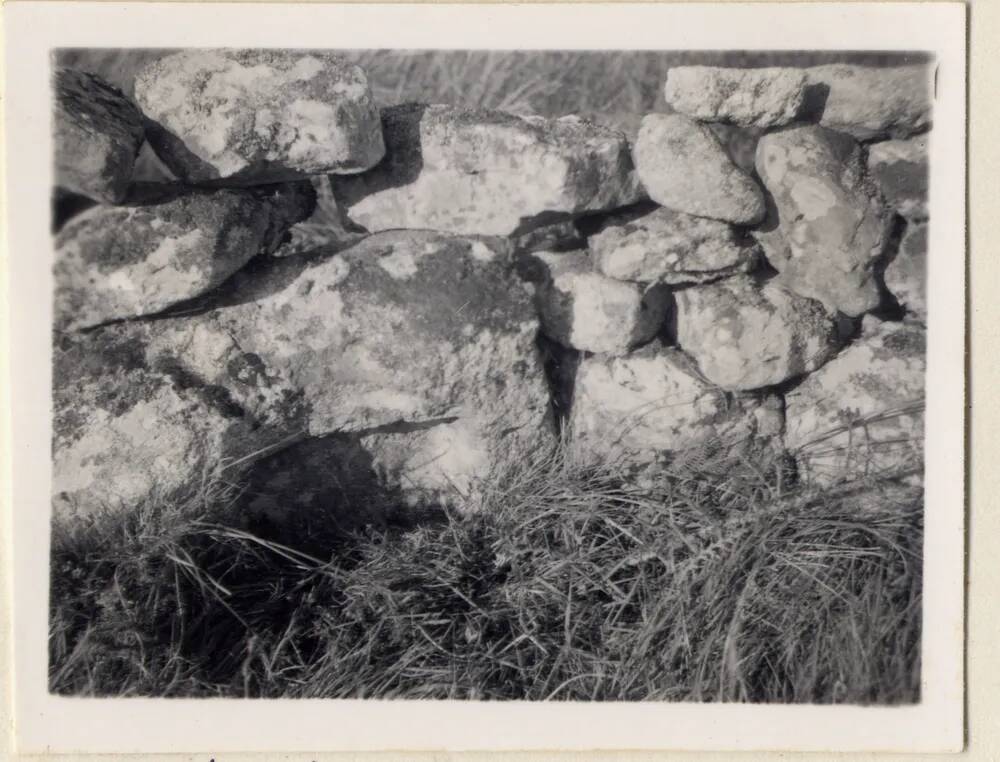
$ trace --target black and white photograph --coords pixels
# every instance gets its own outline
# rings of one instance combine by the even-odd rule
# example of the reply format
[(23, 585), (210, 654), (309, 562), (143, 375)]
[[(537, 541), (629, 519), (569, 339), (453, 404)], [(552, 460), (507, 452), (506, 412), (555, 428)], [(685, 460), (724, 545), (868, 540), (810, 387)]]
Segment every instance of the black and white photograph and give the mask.
[(961, 525), (962, 503), (931, 505), (927, 496), (928, 326), (964, 305), (935, 298), (929, 274), (942, 256), (935, 227), (957, 224), (931, 204), (943, 63), (934, 47), (639, 49), (204, 45), (54, 46), (47, 52), (51, 141), (48, 203), (51, 407), (45, 686), (49, 697), (74, 699), (345, 699), (364, 702), (757, 705), (917, 707), (925, 700), (925, 521), (929, 508)]

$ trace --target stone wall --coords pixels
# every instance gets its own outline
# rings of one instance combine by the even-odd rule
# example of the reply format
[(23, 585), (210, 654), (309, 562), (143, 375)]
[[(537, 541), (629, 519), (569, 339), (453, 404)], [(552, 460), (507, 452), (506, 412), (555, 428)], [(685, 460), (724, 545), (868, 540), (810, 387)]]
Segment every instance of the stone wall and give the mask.
[[(367, 484), (404, 503), (472, 503), (497, 463), (549, 452), (562, 437), (580, 458), (646, 469), (692, 447), (788, 449), (804, 479), (822, 483), (866, 471), (920, 472), (926, 311), (927, 143), (931, 120), (933, 66), (877, 68), (838, 64), (801, 68), (675, 67), (664, 84), (666, 112), (644, 115), (635, 138), (577, 116), (548, 118), (427, 103), (376, 108), (364, 71), (329, 53), (203, 50), (174, 52), (148, 64), (136, 77), (134, 101), (90, 73), (56, 71), (54, 487), (57, 514), (86, 513), (190, 493), (219, 469), (233, 478), (252, 465), (250, 504), (267, 511), (338, 499)], [(304, 246), (295, 233), (317, 207), (317, 190), (343, 217), (331, 244)], [(132, 166), (144, 140), (179, 180), (175, 183), (134, 183)]]

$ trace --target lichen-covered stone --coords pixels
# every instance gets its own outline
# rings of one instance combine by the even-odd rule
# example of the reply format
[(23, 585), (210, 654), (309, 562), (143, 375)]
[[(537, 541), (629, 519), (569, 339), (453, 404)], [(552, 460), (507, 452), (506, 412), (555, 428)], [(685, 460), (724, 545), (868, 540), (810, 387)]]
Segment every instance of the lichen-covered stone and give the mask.
[(650, 198), (663, 206), (689, 214), (723, 220), (737, 224), (751, 225), (762, 220), (765, 210), (761, 189), (749, 175), (735, 166), (712, 131), (707, 127), (681, 114), (649, 114), (644, 117), (633, 153), (638, 174)]
[(810, 88), (809, 99), (821, 125), (850, 135), (861, 141), (888, 138), (904, 138), (930, 128), (932, 118), (934, 67), (931, 63), (893, 67), (872, 67), (844, 64), (830, 64), (804, 69)]
[(521, 232), (558, 216), (575, 215), (627, 205), (642, 198), (624, 135), (573, 116), (551, 119), (486, 110), (466, 110), (444, 105), (407, 104), (383, 110), (382, 119), (388, 156), (378, 167), (360, 176), (334, 178), (336, 197), (352, 221), (370, 231), (404, 228), (424, 228), (460, 234), (507, 235)]
[(889, 291), (906, 311), (907, 318), (925, 322), (927, 317), (927, 242), (928, 228), (927, 224), (910, 222), (904, 230), (897, 251), (886, 267), (884, 273), (884, 283)]
[(807, 78), (801, 69), (773, 67), (761, 68), (731, 68), (700, 66), (681, 66), (669, 69), (665, 87), (665, 100), (677, 111), (701, 121), (723, 122), (743, 127), (773, 127), (786, 125), (796, 118), (803, 105)]
[(608, 277), (629, 281), (681, 284), (703, 283), (752, 269), (758, 258), (758, 249), (752, 240), (725, 222), (690, 215), (661, 207), (640, 216), (625, 215), (609, 218), (600, 230), (588, 239), (588, 246), (598, 270)]
[(663, 454), (701, 445), (737, 445), (755, 438), (781, 435), (783, 420), (780, 398), (746, 396), (734, 397), (705, 380), (693, 363), (683, 352), (654, 342), (625, 357), (593, 356), (583, 358), (577, 371), (570, 429), (574, 449), (585, 458), (603, 463), (622, 459), (637, 466), (652, 463)]
[(143, 118), (141, 113), (125, 95), (95, 75), (59, 67), (54, 76), (55, 98), (54, 127), (55, 166), (55, 185), (102, 203), (116, 204), (125, 197), (132, 179), (135, 160), (144, 140)]
[(857, 316), (879, 305), (880, 295), (874, 271), (888, 241), (893, 216), (881, 201), (877, 190), (865, 174), (860, 147), (852, 138), (820, 127), (806, 126), (768, 134), (758, 144), (756, 163), (759, 175), (773, 198), (778, 233), (769, 237), (768, 224), (758, 239), (763, 245), (771, 265), (781, 273), (785, 283), (798, 293), (815, 299), (850, 316)]
[(539, 252), (531, 257), (534, 266), (532, 277), (538, 281), (536, 300), (544, 334), (566, 347), (592, 352), (621, 354), (653, 337), (663, 325), (669, 305), (669, 294), (664, 286), (645, 287), (609, 278), (595, 271), (586, 252), (551, 253)]
[(233, 479), (238, 472), (225, 472), (225, 466), (278, 445), (301, 426), (301, 420), (264, 421), (249, 415), (223, 387), (202, 382), (175, 363), (152, 367), (146, 362), (144, 334), (131, 326), (117, 325), (88, 334), (62, 334), (55, 348), (53, 374), (53, 507), (57, 516), (134, 509), (141, 504), (169, 505), (185, 498), (196, 498), (204, 480), (218, 474)]
[(840, 480), (889, 473), (920, 477), (922, 468), (925, 367), (925, 331), (916, 324), (881, 322), (869, 315), (864, 320), (862, 334), (858, 339), (786, 396), (786, 447), (795, 454), (802, 477), (810, 483), (826, 484)]
[(285, 181), (325, 173), (351, 173), (366, 170), (382, 159), (384, 149), (378, 115), (364, 71), (336, 55), (323, 51), (189, 49), (160, 58), (144, 67), (135, 78), (135, 98), (149, 120), (147, 138), (159, 157), (180, 179), (191, 183), (225, 185), (253, 185)]
[(676, 328), (678, 345), (696, 359), (701, 371), (709, 381), (727, 390), (750, 390), (777, 384), (820, 367), (837, 351), (840, 339), (835, 322), (819, 302), (790, 292), (771, 281), (760, 286), (750, 276), (737, 276), (717, 283), (676, 290)]
[(928, 136), (917, 136), (906, 140), (889, 140), (873, 144), (868, 147), (867, 165), (869, 174), (877, 183), (886, 202), (902, 216), (913, 221), (928, 219)]
[[(508, 258), (482, 240), (455, 238), (429, 232), (397, 232), (371, 236), (349, 250), (335, 254), (264, 260), (238, 275), (203, 305), (193, 304), (184, 316), (100, 329), (92, 337), (114, 330), (138, 347), (138, 365), (167, 373), (179, 389), (209, 390), (254, 431), (297, 432), (317, 437), (339, 432), (356, 437), (390, 487), (402, 489), (414, 500), (456, 498), (456, 493), (473, 494), (495, 461), (513, 450), (528, 455), (554, 443), (548, 393), (534, 342), (538, 328), (529, 288), (517, 277)], [(108, 350), (94, 351), (98, 370)]]
[(274, 250), (287, 228), (311, 214), (316, 198), (307, 182), (248, 190), (195, 191), (155, 185), (138, 187), (121, 207), (98, 206), (74, 218), (60, 232), (56, 240), (55, 307), (57, 328), (72, 329), (88, 327), (112, 320), (151, 314), (214, 288), (259, 253)]

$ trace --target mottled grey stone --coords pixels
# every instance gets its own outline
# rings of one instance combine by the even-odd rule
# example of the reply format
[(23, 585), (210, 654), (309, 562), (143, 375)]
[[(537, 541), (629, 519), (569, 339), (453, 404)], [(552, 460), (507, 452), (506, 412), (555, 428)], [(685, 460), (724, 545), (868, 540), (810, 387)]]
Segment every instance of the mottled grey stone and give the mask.
[(383, 110), (382, 119), (388, 157), (372, 171), (357, 176), (335, 178), (334, 187), (338, 202), (352, 221), (372, 232), (389, 229), (424, 228), (460, 234), (511, 235), (552, 221), (553, 217), (578, 215), (628, 205), (642, 198), (624, 135), (573, 116), (551, 119), (487, 110), (469, 110), (443, 105), (407, 104)]
[(717, 138), (709, 128), (681, 114), (650, 114), (645, 116), (633, 152), (639, 176), (651, 199), (664, 206), (685, 213), (748, 225), (759, 222), (763, 217), (765, 210), (761, 189), (749, 175), (734, 165)]
[(378, 114), (364, 71), (335, 54), (324, 51), (189, 49), (152, 61), (135, 76), (135, 98), (148, 119), (147, 138), (159, 157), (178, 178), (191, 183), (240, 186), (286, 181), (324, 173), (354, 173), (370, 168), (384, 156), (384, 148)]

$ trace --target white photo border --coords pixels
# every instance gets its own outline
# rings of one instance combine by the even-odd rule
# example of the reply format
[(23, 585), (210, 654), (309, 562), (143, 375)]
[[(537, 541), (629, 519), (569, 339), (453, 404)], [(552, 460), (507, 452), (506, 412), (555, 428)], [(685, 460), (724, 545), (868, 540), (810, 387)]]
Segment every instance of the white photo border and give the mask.
[[(10, 308), (11, 430), (14, 686), (15, 734), (18, 752), (194, 752), (360, 750), (611, 749), (870, 751), (956, 751), (963, 744), (965, 300), (966, 156), (966, 7), (960, 3), (832, 3), (384, 5), (16, 2), (5, 7), (7, 264)], [(194, 699), (85, 699), (49, 695), (47, 675), (51, 421), (52, 244), (49, 225), (52, 171), (50, 51), (62, 47), (277, 47), (290, 48), (758, 50), (931, 51), (939, 64), (931, 149), (927, 403), (924, 582), (921, 703), (898, 707), (706, 704)]]

